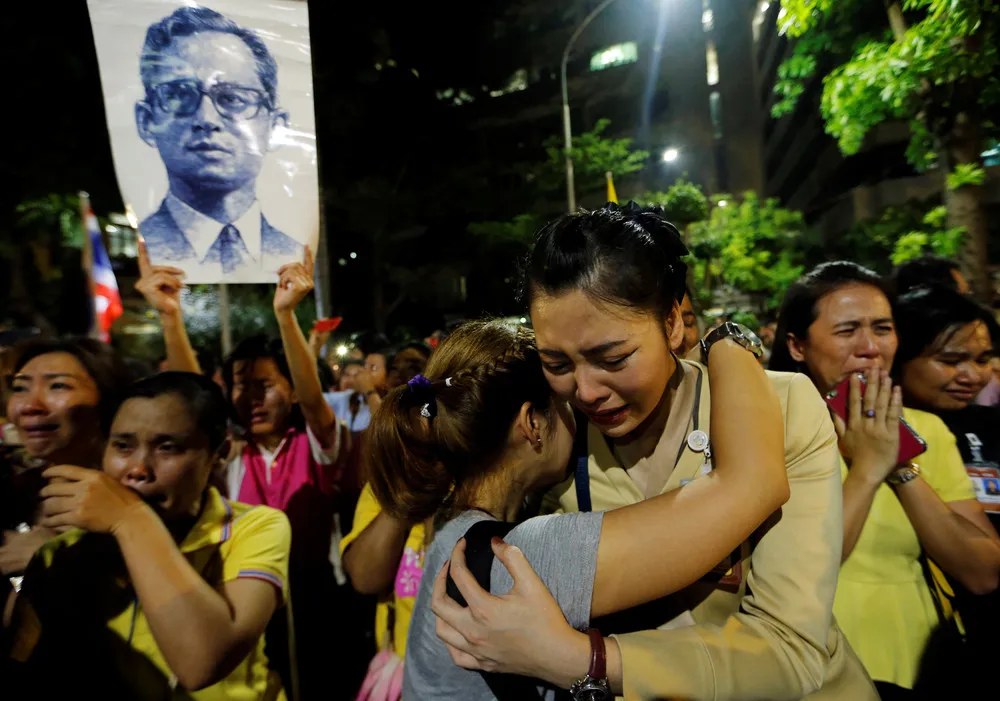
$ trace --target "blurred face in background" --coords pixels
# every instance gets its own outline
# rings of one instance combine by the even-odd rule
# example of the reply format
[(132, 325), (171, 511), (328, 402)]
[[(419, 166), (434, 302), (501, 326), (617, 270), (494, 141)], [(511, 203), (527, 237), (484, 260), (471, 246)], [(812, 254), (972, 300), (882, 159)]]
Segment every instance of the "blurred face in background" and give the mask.
[(683, 342), (674, 350), (677, 355), (683, 357), (697, 345), (700, 339), (698, 321), (689, 295), (685, 293), (680, 308), (684, 329)]
[(990, 380), (995, 353), (988, 329), (982, 322), (974, 322), (942, 333), (922, 354), (905, 364), (902, 369), (902, 385), (907, 404), (932, 411), (954, 411), (963, 409), (970, 405)]
[(297, 401), (291, 382), (283, 375), (274, 359), (269, 357), (264, 357), (251, 360), (236, 361), (233, 368), (233, 385), (231, 399), (241, 424), (254, 436), (260, 438), (284, 433), (289, 426), (292, 409)]
[(898, 345), (890, 302), (883, 292), (872, 285), (861, 283), (848, 283), (830, 292), (816, 302), (816, 318), (810, 327), (806, 338), (800, 340), (790, 333), (787, 340), (792, 359), (805, 365), (811, 378), (823, 395), (851, 374), (866, 371), (873, 367), (891, 369)]
[(387, 379), (387, 385), (389, 389), (405, 384), (415, 376), (424, 373), (428, 360), (425, 355), (412, 348), (407, 348), (402, 350), (394, 356)]
[(371, 353), (366, 356), (364, 363), (371, 376), (374, 389), (380, 391), (384, 391), (387, 387), (387, 377), (388, 369), (386, 356), (381, 353)]
[(352, 363), (345, 365), (342, 371), (340, 382), (340, 390), (345, 391), (356, 390), (357, 377), (364, 369), (362, 364)]
[(96, 383), (81, 362), (71, 353), (57, 352), (43, 354), (29, 360), (11, 379), (7, 411), (8, 418), (17, 428), (22, 438), (25, 449), (31, 457), (47, 460), (50, 464), (63, 463), (91, 467), (87, 463), (96, 446), (103, 442), (99, 409), (100, 394)]

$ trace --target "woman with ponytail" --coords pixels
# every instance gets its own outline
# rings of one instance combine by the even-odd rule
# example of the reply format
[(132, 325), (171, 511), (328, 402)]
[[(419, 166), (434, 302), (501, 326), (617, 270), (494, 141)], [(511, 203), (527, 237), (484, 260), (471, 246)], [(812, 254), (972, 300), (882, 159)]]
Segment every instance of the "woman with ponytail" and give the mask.
[[(484, 523), (499, 526), (521, 555), (498, 549), (500, 562), (492, 562), (487, 583), (492, 594), (502, 595), (518, 587), (518, 572), (530, 562), (559, 604), (538, 615), (585, 629), (591, 619), (651, 601), (682, 588), (704, 575), (754, 531), (787, 498), (780, 403), (753, 354), (729, 339), (710, 346), (709, 361), (713, 397), (726, 412), (748, 408), (747, 391), (753, 398), (753, 409), (714, 433), (710, 450), (702, 444), (705, 477), (677, 490), (616, 511), (566, 514), (523, 519), (523, 504), (544, 489), (565, 479), (573, 448), (576, 422), (570, 404), (554, 394), (545, 377), (532, 331), (503, 321), (470, 322), (456, 330), (432, 356), (426, 374), (389, 393), (373, 417), (368, 438), (367, 467), (372, 489), (387, 513), (410, 524), (434, 517), (437, 528), (423, 564), (428, 575), (422, 581), (410, 627), (403, 687), (403, 698), (470, 699), (525, 698), (525, 683), (531, 697), (554, 698), (575, 683), (571, 675), (547, 675), (543, 667), (553, 662), (586, 672), (591, 653), (587, 638), (552, 647), (537, 663), (536, 679), (499, 679), (457, 667), (436, 632), (431, 595), (444, 589), (448, 571), (443, 565), (457, 543)], [(614, 643), (607, 646), (608, 682), (620, 694), (622, 679), (621, 658)], [(697, 525), (705, 520), (718, 525), (708, 529)], [(454, 567), (456, 585), (464, 574)]]

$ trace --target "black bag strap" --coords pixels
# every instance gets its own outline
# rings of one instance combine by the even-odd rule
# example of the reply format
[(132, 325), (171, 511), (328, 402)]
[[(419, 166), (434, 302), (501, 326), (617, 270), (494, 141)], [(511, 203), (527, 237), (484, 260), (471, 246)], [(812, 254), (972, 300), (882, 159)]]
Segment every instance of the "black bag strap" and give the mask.
[[(478, 522), (469, 528), (464, 537), (466, 541), (465, 556), (468, 568), (482, 588), (489, 592), (491, 584), (491, 571), (494, 558), (491, 543), (493, 537), (504, 538), (517, 524), (488, 520)], [(520, 701), (543, 698), (538, 689), (539, 682), (531, 677), (487, 672), (479, 672), (498, 701)], [(464, 607), (468, 604), (455, 584), (449, 572), (446, 585), (447, 594), (454, 600)]]
[(585, 415), (576, 411), (576, 433), (573, 446), (571, 461), (575, 477), (574, 481), (579, 512), (590, 512), (592, 508), (589, 471), (588, 430), (589, 424)]
[[(930, 567), (930, 561), (925, 551), (922, 550), (919, 558), (924, 577), (929, 590), (939, 621), (939, 625), (952, 627), (957, 635), (964, 641), (965, 635), (957, 620), (958, 612), (954, 599), (943, 590), (936, 580)], [(947, 616), (941, 600), (942, 597), (947, 598), (953, 615)]]

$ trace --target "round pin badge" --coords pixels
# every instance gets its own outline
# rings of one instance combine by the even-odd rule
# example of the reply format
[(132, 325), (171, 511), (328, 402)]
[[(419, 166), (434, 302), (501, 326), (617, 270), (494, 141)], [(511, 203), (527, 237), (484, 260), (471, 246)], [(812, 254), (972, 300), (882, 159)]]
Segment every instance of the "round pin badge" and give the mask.
[(688, 436), (687, 441), (688, 447), (695, 452), (703, 452), (709, 446), (709, 436), (703, 431), (699, 430), (695, 430)]

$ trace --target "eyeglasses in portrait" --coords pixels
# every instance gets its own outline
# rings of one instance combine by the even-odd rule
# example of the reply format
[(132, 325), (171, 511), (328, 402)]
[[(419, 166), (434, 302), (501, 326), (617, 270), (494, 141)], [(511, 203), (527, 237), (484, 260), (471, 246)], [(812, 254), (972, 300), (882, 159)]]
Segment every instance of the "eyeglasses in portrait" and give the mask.
[[(164, 0), (133, 3), (122, 0), (89, 0), (119, 181), (124, 200), (132, 204), (140, 218), (139, 226), (153, 265), (172, 265), (185, 271), (188, 282), (273, 282), (281, 265), (302, 260), (305, 244), (315, 248), (318, 231), (318, 195), (310, 64), (302, 59), (302, 46), (308, 58), (306, 2), (245, 0), (226, 2), (239, 19), (214, 7)], [(120, 107), (124, 105), (122, 79), (110, 81), (117, 90), (109, 91), (107, 73), (119, 77), (122, 36), (101, 22), (109, 18), (117, 29), (137, 26), (152, 14), (132, 63), (131, 88), (139, 94), (132, 104), (131, 137), (124, 133)], [(127, 19), (111, 9), (126, 10), (140, 10)], [(299, 10), (298, 21), (289, 24), (289, 9)], [(114, 43), (102, 52), (102, 35)], [(278, 8), (273, 19), (268, 19), (268, 10)]]

